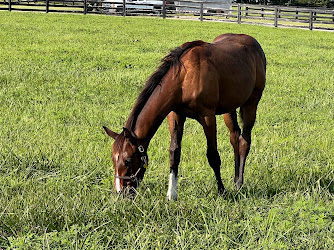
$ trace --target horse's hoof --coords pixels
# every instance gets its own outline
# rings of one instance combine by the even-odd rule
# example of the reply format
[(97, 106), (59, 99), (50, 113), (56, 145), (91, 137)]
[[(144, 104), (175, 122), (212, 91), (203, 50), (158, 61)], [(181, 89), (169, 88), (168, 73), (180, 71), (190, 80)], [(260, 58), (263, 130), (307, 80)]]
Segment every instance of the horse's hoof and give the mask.
[(221, 196), (225, 196), (227, 193), (226, 189), (223, 187), (224, 188), (219, 188), (218, 191), (218, 195)]
[(243, 185), (243, 182), (239, 180), (235, 183), (237, 189), (239, 190)]
[(177, 195), (167, 195), (167, 200), (170, 201), (177, 201)]

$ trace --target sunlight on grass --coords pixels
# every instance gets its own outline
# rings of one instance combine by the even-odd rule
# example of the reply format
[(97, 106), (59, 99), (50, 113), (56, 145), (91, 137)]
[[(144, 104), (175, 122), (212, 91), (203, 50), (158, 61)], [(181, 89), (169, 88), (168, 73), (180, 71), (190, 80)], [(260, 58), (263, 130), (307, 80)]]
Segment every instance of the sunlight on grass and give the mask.
[[(21, 249), (59, 248), (123, 249), (174, 248), (196, 249), (211, 248), (217, 249), (244, 248), (258, 249), (299, 248), (330, 249), (334, 247), (333, 238), (334, 151), (333, 96), (334, 91), (333, 50), (334, 37), (331, 33), (289, 29), (278, 29), (260, 26), (135, 17), (95, 16), (7, 12), (1, 12), (0, 47), (0, 101), (1, 105), (0, 118), (1, 129), (0, 146), (0, 248)], [(179, 198), (178, 202), (167, 202), (165, 198), (169, 172), (169, 134), (166, 121), (162, 124), (152, 141), (148, 153), (150, 160), (149, 168), (135, 199), (124, 199), (114, 194), (112, 166), (110, 156), (111, 142), (103, 132), (102, 126), (106, 125), (117, 131), (121, 130), (145, 81), (154, 70), (163, 56), (171, 49), (185, 42), (199, 39), (210, 41), (219, 34), (229, 32), (250, 34), (260, 42), (267, 56), (267, 85), (259, 105), (257, 121), (254, 128), (252, 146), (245, 169), (245, 186), (239, 191), (235, 190), (233, 182), (233, 151), (230, 145), (228, 131), (221, 116), (217, 118), (218, 144), (222, 162), (222, 179), (229, 193), (223, 197), (218, 196), (213, 172), (207, 163), (204, 133), (200, 125), (192, 120), (186, 120), (180, 169)]]

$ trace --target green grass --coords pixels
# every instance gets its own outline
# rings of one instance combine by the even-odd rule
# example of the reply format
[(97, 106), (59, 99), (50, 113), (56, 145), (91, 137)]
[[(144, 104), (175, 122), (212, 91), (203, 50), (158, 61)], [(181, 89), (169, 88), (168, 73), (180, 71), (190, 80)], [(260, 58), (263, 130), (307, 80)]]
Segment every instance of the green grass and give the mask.
[[(21, 249), (92, 249), (117, 248), (130, 249), (167, 248), (196, 249), (279, 249), (334, 249), (334, 206), (333, 202), (334, 188), (334, 113), (333, 33), (220, 23), (140, 18), (83, 15), (0, 12), (0, 194), (0, 248)], [(245, 186), (237, 192), (233, 184), (233, 153), (222, 117), (218, 117), (218, 146), (222, 161), (222, 179), (228, 191), (227, 197), (218, 197), (213, 173), (205, 157), (205, 139), (201, 126), (191, 119), (186, 122), (179, 182), (179, 201), (167, 202), (165, 198), (169, 172), (168, 160), (169, 150), (169, 137), (166, 121), (161, 125), (149, 148), (150, 165), (136, 198), (132, 200), (116, 197), (113, 188), (113, 169), (110, 157), (111, 142), (103, 132), (103, 124), (120, 132), (145, 81), (169, 49), (191, 40), (200, 39), (208, 41), (225, 32), (245, 33), (253, 35), (261, 44), (268, 58), (267, 85), (258, 110), (258, 118), (254, 128), (252, 148), (246, 165)]]

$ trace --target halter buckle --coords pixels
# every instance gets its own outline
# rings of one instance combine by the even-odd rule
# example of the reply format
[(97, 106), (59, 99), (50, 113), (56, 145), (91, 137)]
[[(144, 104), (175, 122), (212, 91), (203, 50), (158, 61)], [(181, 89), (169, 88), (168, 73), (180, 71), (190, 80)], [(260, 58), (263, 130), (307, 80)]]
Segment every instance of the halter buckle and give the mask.
[(141, 144), (140, 146), (139, 144), (138, 149), (140, 153), (144, 153), (144, 151), (145, 151), (143, 146)]
[(144, 164), (144, 168), (146, 168), (148, 164), (148, 161), (146, 156), (143, 156), (142, 155), (141, 160)]

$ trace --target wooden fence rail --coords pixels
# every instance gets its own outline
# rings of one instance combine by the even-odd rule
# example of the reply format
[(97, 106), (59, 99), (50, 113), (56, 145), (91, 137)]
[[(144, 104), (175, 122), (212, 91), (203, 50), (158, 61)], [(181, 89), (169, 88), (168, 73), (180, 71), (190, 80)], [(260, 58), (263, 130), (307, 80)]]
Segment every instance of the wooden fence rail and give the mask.
[(150, 4), (143, 1), (115, 0), (0, 0), (0, 10), (17, 11), (36, 11), (49, 13), (50, 12), (61, 12), (80, 13), (87, 14), (92, 13), (97, 14), (120, 15), (126, 16), (131, 15), (155, 15), (164, 18), (195, 18), (201, 21), (209, 20), (234, 22), (241, 23), (253, 23), (265, 25), (271, 25), (275, 27), (283, 26), (307, 28), (311, 30), (316, 29), (321, 29), (334, 30), (334, 9), (301, 8), (281, 6), (235, 4), (228, 5), (213, 1), (207, 2), (192, 0), (183, 0), (175, 1), (172, 5), (165, 0), (160, 1), (162, 4)]

